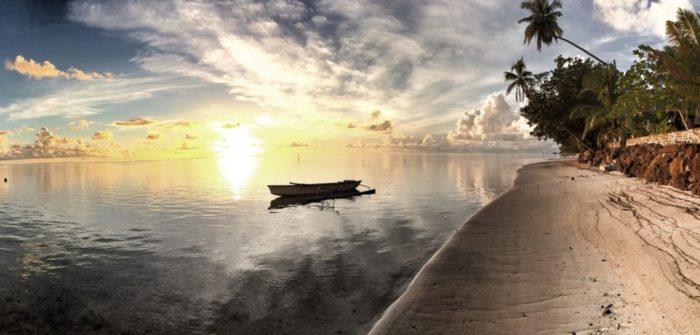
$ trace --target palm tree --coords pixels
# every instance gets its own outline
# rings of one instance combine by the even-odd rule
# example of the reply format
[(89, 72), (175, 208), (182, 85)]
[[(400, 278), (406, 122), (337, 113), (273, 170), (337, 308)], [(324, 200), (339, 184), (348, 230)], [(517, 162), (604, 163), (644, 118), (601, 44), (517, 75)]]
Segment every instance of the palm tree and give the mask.
[(669, 45), (661, 51), (646, 47), (663, 65), (668, 72), (669, 78), (669, 86), (684, 99), (670, 108), (670, 109), (678, 112), (687, 130), (688, 128), (688, 114), (692, 113), (697, 115), (700, 111), (700, 14), (687, 10), (679, 9), (677, 13), (677, 21), (666, 21), (666, 33)]
[(621, 74), (616, 68), (613, 63), (584, 77), (583, 82), (583, 89), (579, 96), (591, 95), (597, 100), (598, 104), (584, 104), (576, 106), (572, 111), (571, 118), (585, 118), (585, 123), (584, 131), (581, 137), (585, 139), (586, 135), (592, 131), (597, 130), (596, 144), (600, 146), (617, 137), (624, 136), (630, 121), (629, 115), (619, 115), (615, 113), (613, 107), (619, 96), (618, 83)]
[(550, 4), (549, 0), (530, 0), (521, 2), (521, 8), (529, 11), (531, 15), (518, 21), (518, 23), (528, 23), (524, 33), (525, 38), (524, 43), (530, 44), (532, 39), (536, 38), (538, 52), (540, 50), (543, 43), (548, 46), (553, 42), (557, 42), (560, 39), (568, 43), (584, 52), (601, 63), (607, 65), (607, 63), (571, 41), (563, 37), (563, 31), (557, 23), (557, 19), (562, 16), (562, 12), (555, 10), (563, 7), (559, 0), (553, 0)]
[(516, 101), (520, 102), (524, 100), (525, 97), (528, 97), (529, 91), (535, 82), (532, 72), (528, 72), (522, 56), (511, 68), (511, 72), (504, 72), (505, 81), (510, 81), (511, 83), (507, 86), (506, 95), (509, 95), (514, 88)]

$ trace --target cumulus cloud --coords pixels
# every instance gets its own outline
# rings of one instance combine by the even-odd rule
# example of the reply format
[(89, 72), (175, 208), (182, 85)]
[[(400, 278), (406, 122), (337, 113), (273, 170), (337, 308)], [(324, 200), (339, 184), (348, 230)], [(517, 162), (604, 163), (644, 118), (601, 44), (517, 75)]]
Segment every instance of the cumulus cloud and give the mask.
[(10, 145), (8, 149), (0, 155), (0, 159), (17, 159), (40, 158), (74, 157), (93, 156), (104, 156), (107, 152), (102, 148), (84, 144), (82, 140), (68, 137), (61, 137), (55, 134), (47, 127), (42, 127), (37, 133), (33, 143), (24, 145), (16, 144)]
[(79, 120), (75, 120), (70, 122), (69, 125), (69, 129), (75, 131), (88, 129), (93, 123), (94, 125), (94, 121), (90, 121), (81, 119)]
[(446, 137), (444, 136), (435, 136), (432, 134), (428, 134), (423, 137), (421, 141), (421, 145), (425, 147), (441, 147), (446, 145), (447, 144)]
[(54, 78), (60, 77), (66, 79), (88, 80), (101, 79), (107, 79), (112, 77), (112, 74), (108, 73), (86, 72), (71, 66), (65, 71), (59, 69), (49, 61), (45, 59), (42, 63), (37, 62), (32, 59), (27, 59), (21, 55), (17, 55), (14, 60), (15, 61), (6, 60), (4, 64), (7, 70), (14, 71), (33, 79)]
[(136, 118), (124, 121), (115, 121), (114, 120), (113, 125), (121, 127), (135, 127), (146, 126), (154, 123), (155, 121), (152, 120), (147, 118), (139, 117), (141, 118)]
[(98, 131), (94, 133), (91, 137), (92, 140), (108, 140), (112, 139), (113, 135), (113, 133), (109, 130), (105, 130), (101, 131)]
[(642, 0), (595, 0), (593, 1), (596, 14), (600, 20), (618, 31), (631, 32), (642, 34), (647, 34), (651, 33), (661, 37), (665, 36), (665, 22), (668, 20), (675, 20), (677, 8), (694, 9), (690, 0), (660, 0), (656, 1)]
[(448, 133), (447, 138), (452, 144), (466, 141), (518, 141), (526, 139), (528, 131), (522, 127), (524, 121), (517, 111), (513, 110), (507, 103), (502, 93), (495, 93), (488, 96), (482, 107), (478, 110), (471, 112), (465, 111), (459, 118), (456, 123), (456, 127)]
[(393, 125), (391, 121), (390, 120), (386, 120), (382, 122), (377, 124), (372, 124), (367, 127), (368, 130), (375, 131), (384, 132), (388, 132), (392, 131), (393, 127)]

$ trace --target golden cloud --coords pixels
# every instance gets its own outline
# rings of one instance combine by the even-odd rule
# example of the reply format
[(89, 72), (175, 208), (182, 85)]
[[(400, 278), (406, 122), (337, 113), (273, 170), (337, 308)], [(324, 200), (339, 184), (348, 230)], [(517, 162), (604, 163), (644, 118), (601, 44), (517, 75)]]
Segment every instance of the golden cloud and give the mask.
[(132, 127), (145, 126), (154, 123), (154, 121), (150, 119), (146, 118), (134, 118), (136, 119), (132, 119), (124, 121), (115, 121), (114, 120), (113, 125), (123, 127)]
[(222, 126), (222, 128), (227, 129), (233, 129), (237, 128), (241, 126), (240, 122), (235, 122), (237, 123), (227, 123)]
[(367, 127), (368, 130), (375, 131), (384, 131), (389, 132), (393, 129), (393, 125), (391, 121), (390, 120), (386, 120), (383, 122), (378, 124), (374, 124)]
[(49, 61), (45, 59), (42, 63), (37, 62), (32, 59), (26, 59), (21, 55), (17, 55), (14, 61), (6, 60), (4, 64), (7, 70), (14, 71), (33, 79), (39, 80), (45, 78), (58, 78), (83, 80), (108, 79), (112, 77), (111, 73), (86, 72), (71, 66), (67, 71), (62, 71)]
[(19, 144), (10, 145), (4, 152), (0, 154), (0, 159), (16, 159), (39, 158), (73, 157), (104, 156), (108, 153), (104, 149), (96, 145), (86, 145), (81, 139), (57, 136), (47, 127), (43, 127), (37, 132), (33, 143), (23, 145)]
[(150, 140), (156, 140), (160, 139), (161, 135), (157, 133), (152, 133), (154, 134), (148, 134), (145, 139)]
[(190, 127), (194, 126), (194, 122), (188, 121), (178, 121), (171, 124), (175, 127)]
[(91, 138), (91, 139), (96, 140), (108, 140), (112, 138), (113, 137), (113, 133), (109, 130), (105, 130), (103, 131), (98, 131), (93, 134)]

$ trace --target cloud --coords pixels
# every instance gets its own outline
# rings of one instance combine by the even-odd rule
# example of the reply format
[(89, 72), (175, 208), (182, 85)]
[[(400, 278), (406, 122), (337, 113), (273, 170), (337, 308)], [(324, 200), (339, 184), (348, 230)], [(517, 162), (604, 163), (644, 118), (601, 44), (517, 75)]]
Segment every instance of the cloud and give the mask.
[(515, 111), (510, 107), (501, 93), (495, 93), (488, 96), (480, 109), (470, 113), (466, 111), (459, 117), (456, 123), (456, 127), (448, 133), (447, 137), (450, 143), (459, 143), (465, 141), (520, 141), (528, 138), (527, 129), (523, 129), (522, 125), (524, 121), (517, 111)]
[(190, 121), (177, 121), (170, 124), (174, 127), (183, 127), (187, 128), (192, 127), (197, 123)]
[(79, 120), (71, 121), (69, 124), (69, 129), (75, 131), (88, 129), (93, 123), (94, 125), (94, 121), (90, 121), (81, 119)]
[(310, 145), (308, 144), (307, 144), (299, 142), (293, 142), (288, 146), (293, 147), (307, 147)]
[(130, 120), (122, 121), (115, 121), (114, 120), (113, 125), (121, 127), (135, 127), (146, 126), (154, 123), (155, 121), (152, 120), (147, 118), (139, 117), (141, 118), (128, 119)]
[(161, 138), (161, 134), (157, 133), (151, 133), (146, 136), (145, 139), (150, 140), (157, 140)]
[(179, 148), (176, 150), (195, 150), (199, 148), (190, 145), (186, 142), (183, 142)]
[(62, 71), (49, 61), (45, 59), (41, 64), (31, 59), (26, 59), (21, 55), (17, 55), (14, 61), (6, 60), (4, 64), (6, 69), (11, 71), (15, 71), (32, 79), (54, 78), (58, 78), (84, 80), (105, 79), (112, 78), (112, 74), (108, 73), (101, 74), (96, 72), (86, 72), (73, 67), (68, 68), (66, 71)]
[(602, 21), (616, 30), (626, 32), (632, 32), (640, 34), (647, 34), (652, 33), (661, 37), (665, 37), (665, 22), (668, 20), (675, 20), (677, 8), (694, 9), (690, 0), (660, 0), (656, 1), (642, 0), (594, 0), (593, 2), (596, 15)]
[(353, 123), (348, 123), (345, 127), (345, 128), (352, 129), (356, 128), (356, 125)]
[(197, 139), (197, 136), (191, 135), (189, 134), (185, 134), (185, 139), (188, 140), (193, 140)]
[(87, 145), (80, 139), (65, 137), (61, 137), (55, 134), (47, 127), (42, 127), (36, 134), (35, 141), (31, 144), (23, 145), (17, 144), (10, 145), (8, 149), (0, 155), (0, 159), (17, 159), (40, 158), (75, 157), (96, 156), (106, 156), (106, 150), (97, 146)]
[(7, 131), (0, 131), (0, 154), (4, 153), (7, 149), (7, 146), (9, 142), (8, 138), (9, 132)]
[(447, 144), (446, 137), (444, 136), (437, 136), (437, 137), (431, 134), (426, 134), (421, 141), (421, 145), (425, 147), (441, 147), (446, 145)]
[(106, 130), (102, 131), (98, 131), (93, 134), (91, 138), (93, 140), (108, 140), (112, 139), (113, 135), (113, 133), (109, 130)]
[(241, 126), (241, 124), (240, 122), (236, 122), (234, 123), (227, 123), (223, 125), (222, 124), (222, 128), (227, 129), (233, 129), (237, 128)]
[(122, 104), (151, 98), (156, 94), (162, 92), (193, 87), (193, 84), (180, 83), (172, 78), (121, 78), (117, 80), (67, 84), (62, 88), (41, 96), (14, 100), (4, 107), (0, 107), (0, 114), (7, 114), (10, 121), (34, 119), (53, 116), (72, 117), (82, 117), (88, 115), (92, 115), (102, 112), (107, 105)]
[(392, 122), (389, 120), (385, 120), (385, 121), (378, 124), (373, 124), (368, 126), (367, 129), (373, 131), (386, 132), (390, 132), (394, 128)]
[[(127, 35), (145, 46), (132, 61), (143, 69), (157, 75), (179, 75), (225, 86), (236, 99), (275, 109), (294, 111), (340, 113), (358, 117), (368, 110), (380, 109), (394, 116), (394, 112), (412, 110), (412, 114), (395, 117), (433, 121), (433, 116), (457, 111), (476, 97), (502, 86), (502, 79), (496, 75), (513, 59), (511, 54), (502, 52), (502, 45), (520, 45), (522, 32), (516, 21), (521, 12), (508, 0), (497, 0), (492, 2), (444, 0), (434, 1), (409, 0), (398, 2), (393, 1), (345, 0), (314, 2), (272, 0), (266, 1), (243, 0), (232, 2), (188, 1), (110, 1), (76, 0), (69, 6), (69, 19), (91, 26)], [(486, 32), (500, 31), (498, 40)], [(502, 7), (513, 7), (505, 16)], [(510, 20), (511, 24), (503, 24), (500, 20)], [(397, 118), (396, 123), (410, 125)]]
[(373, 119), (374, 120), (379, 118), (381, 113), (381, 111), (377, 110), (371, 112), (371, 119)]

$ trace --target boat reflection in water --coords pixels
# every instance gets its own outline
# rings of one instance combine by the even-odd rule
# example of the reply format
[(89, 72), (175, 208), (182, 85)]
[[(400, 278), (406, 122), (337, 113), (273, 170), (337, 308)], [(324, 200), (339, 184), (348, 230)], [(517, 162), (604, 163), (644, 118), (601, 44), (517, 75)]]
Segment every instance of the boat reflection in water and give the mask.
[(321, 203), (320, 209), (333, 208), (334, 202), (328, 203), (328, 200), (343, 199), (351, 199), (357, 196), (368, 195), (376, 193), (376, 190), (372, 189), (361, 191), (355, 189), (347, 191), (326, 193), (291, 196), (281, 196), (272, 200), (269, 209), (278, 209), (293, 206), (305, 205), (315, 203)]

